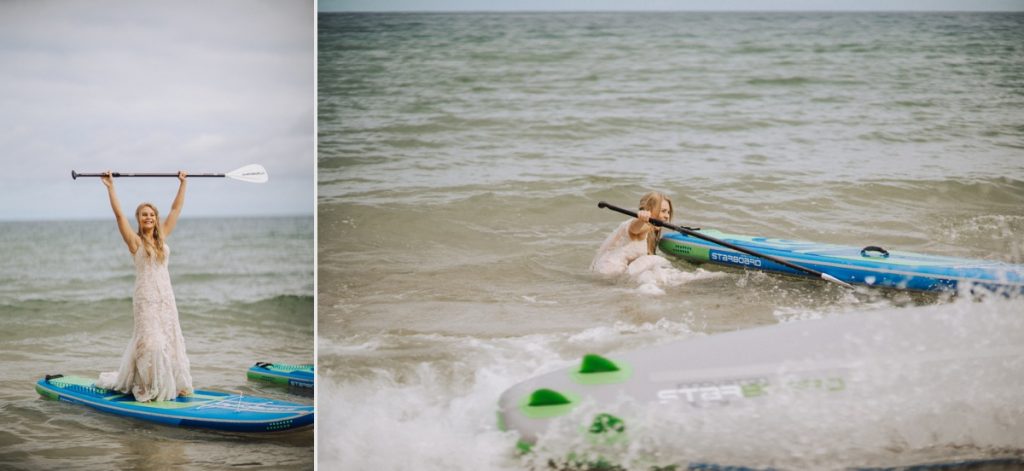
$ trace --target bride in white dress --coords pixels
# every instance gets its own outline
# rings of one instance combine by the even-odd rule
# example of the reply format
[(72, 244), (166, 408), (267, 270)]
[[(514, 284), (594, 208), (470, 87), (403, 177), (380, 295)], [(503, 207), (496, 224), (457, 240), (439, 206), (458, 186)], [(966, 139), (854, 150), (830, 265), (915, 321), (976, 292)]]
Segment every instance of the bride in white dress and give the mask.
[(664, 294), (663, 286), (674, 286), (698, 279), (717, 277), (721, 274), (707, 272), (699, 268), (693, 273), (683, 272), (674, 268), (668, 260), (655, 253), (660, 237), (661, 229), (648, 222), (652, 217), (670, 223), (673, 213), (672, 202), (667, 196), (659, 192), (649, 192), (641, 198), (636, 218), (625, 221), (604, 241), (598, 250), (590, 266), (590, 270), (606, 277), (617, 277), (626, 276), (637, 284), (640, 292), (651, 294)]
[(136, 269), (136, 278), (133, 295), (133, 336), (121, 359), (119, 370), (101, 374), (95, 386), (132, 394), (138, 402), (174, 400), (177, 396), (191, 394), (193, 390), (189, 364), (167, 267), (170, 251), (165, 241), (175, 227), (184, 202), (187, 173), (178, 172), (179, 188), (167, 218), (161, 223), (156, 207), (149, 203), (141, 203), (135, 212), (139, 230), (133, 232), (127, 218), (123, 215), (110, 172), (101, 179), (106, 187), (119, 230), (133, 258)]

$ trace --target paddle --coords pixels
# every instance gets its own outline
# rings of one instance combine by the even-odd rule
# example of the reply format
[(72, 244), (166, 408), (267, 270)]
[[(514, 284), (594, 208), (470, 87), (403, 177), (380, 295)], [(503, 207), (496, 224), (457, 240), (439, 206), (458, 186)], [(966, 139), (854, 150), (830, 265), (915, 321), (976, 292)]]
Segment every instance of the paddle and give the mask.
[[(188, 174), (187, 178), (202, 177), (225, 177), (240, 181), (252, 183), (264, 183), (268, 181), (268, 176), (267, 172), (261, 165), (255, 164), (250, 164), (227, 173)], [(178, 173), (130, 173), (112, 172), (111, 177), (177, 177)], [(72, 169), (72, 176), (74, 180), (80, 177), (101, 177), (106, 176), (106, 173), (78, 173)]]
[[(686, 228), (673, 225), (651, 217), (648, 222), (656, 226), (668, 228), (690, 236), (705, 240), (743, 253), (769, 260), (787, 267), (807, 273), (833, 283), (852, 289), (853, 286), (838, 279), (828, 274), (794, 264), (773, 256), (762, 254), (755, 251), (726, 242)], [(599, 208), (606, 208), (635, 218), (638, 215), (634, 212), (601, 201), (597, 204)]]

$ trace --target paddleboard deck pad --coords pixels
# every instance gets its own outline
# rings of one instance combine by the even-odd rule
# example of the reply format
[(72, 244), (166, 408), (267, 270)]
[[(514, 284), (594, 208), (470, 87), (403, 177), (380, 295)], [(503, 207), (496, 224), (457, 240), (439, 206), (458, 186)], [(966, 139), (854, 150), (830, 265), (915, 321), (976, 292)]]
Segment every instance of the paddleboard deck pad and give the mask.
[[(982, 288), (989, 291), (1010, 294), (1024, 294), (1024, 266), (995, 261), (969, 259), (891, 251), (875, 246), (857, 247), (729, 234), (705, 229), (701, 233), (768, 256), (773, 256), (794, 264), (829, 274), (840, 280), (851, 284), (917, 291), (956, 291), (963, 288), (970, 289)], [(811, 276), (806, 273), (763, 258), (750, 255), (681, 233), (668, 233), (663, 236), (659, 245), (662, 251), (694, 263), (707, 263), (800, 276)]]
[(301, 428), (313, 424), (314, 406), (269, 399), (211, 391), (197, 390), (192, 394), (167, 401), (135, 402), (133, 395), (95, 387), (95, 379), (73, 376), (49, 375), (36, 383), (36, 391), (45, 398), (83, 405), (112, 414), (169, 425), (235, 432), (279, 432)]
[(247, 373), (248, 379), (252, 380), (284, 385), (300, 388), (314, 388), (314, 365), (310, 364), (296, 365), (280, 363), (257, 362), (254, 366), (250, 367)]

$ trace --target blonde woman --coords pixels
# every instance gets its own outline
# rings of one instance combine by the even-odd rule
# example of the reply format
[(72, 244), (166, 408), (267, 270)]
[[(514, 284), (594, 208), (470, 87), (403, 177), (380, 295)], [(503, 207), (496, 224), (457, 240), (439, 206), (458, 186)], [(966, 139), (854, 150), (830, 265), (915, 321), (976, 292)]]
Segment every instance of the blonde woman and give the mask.
[[(658, 259), (667, 263), (662, 257), (654, 255), (660, 236), (660, 229), (648, 222), (651, 217), (670, 223), (673, 213), (672, 201), (661, 192), (649, 192), (641, 198), (636, 218), (625, 221), (607, 238), (597, 251), (590, 268), (594, 272), (607, 276), (613, 276), (626, 274), (635, 275), (649, 268), (651, 263), (660, 264)], [(645, 258), (648, 256), (656, 257), (656, 259)]]
[(173, 400), (176, 396), (192, 394), (192, 378), (168, 270), (169, 248), (165, 241), (175, 227), (184, 204), (187, 172), (178, 172), (179, 187), (167, 218), (160, 222), (158, 209), (150, 203), (140, 203), (135, 214), (139, 229), (134, 232), (122, 211), (115, 191), (112, 174), (108, 172), (101, 180), (106, 187), (119, 231), (133, 258), (136, 269), (136, 278), (133, 295), (133, 336), (122, 357), (119, 371), (102, 373), (96, 385), (102, 388), (133, 394), (138, 402)]
[(625, 221), (606, 239), (597, 252), (590, 267), (592, 271), (608, 277), (626, 277), (637, 285), (637, 291), (642, 294), (660, 295), (666, 293), (662, 288), (666, 286), (675, 286), (697, 280), (722, 277), (724, 273), (708, 272), (699, 268), (691, 272), (684, 272), (674, 268), (668, 260), (655, 253), (660, 238), (661, 230), (649, 222), (652, 217), (669, 223), (673, 215), (673, 206), (671, 200), (664, 194), (657, 192), (649, 192), (641, 198), (636, 218)]

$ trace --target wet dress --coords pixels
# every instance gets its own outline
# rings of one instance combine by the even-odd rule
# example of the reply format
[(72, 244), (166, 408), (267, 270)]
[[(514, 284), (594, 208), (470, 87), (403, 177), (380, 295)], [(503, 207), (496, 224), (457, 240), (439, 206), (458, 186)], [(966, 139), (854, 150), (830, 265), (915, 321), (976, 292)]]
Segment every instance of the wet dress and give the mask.
[(179, 395), (191, 394), (193, 390), (188, 359), (168, 270), (170, 248), (164, 244), (165, 258), (161, 263), (155, 256), (150, 257), (143, 245), (139, 247), (133, 257), (136, 270), (136, 278), (133, 296), (133, 309), (134, 325), (132, 338), (122, 357), (118, 371), (102, 373), (96, 385), (102, 388), (133, 394), (139, 402), (172, 400)]

